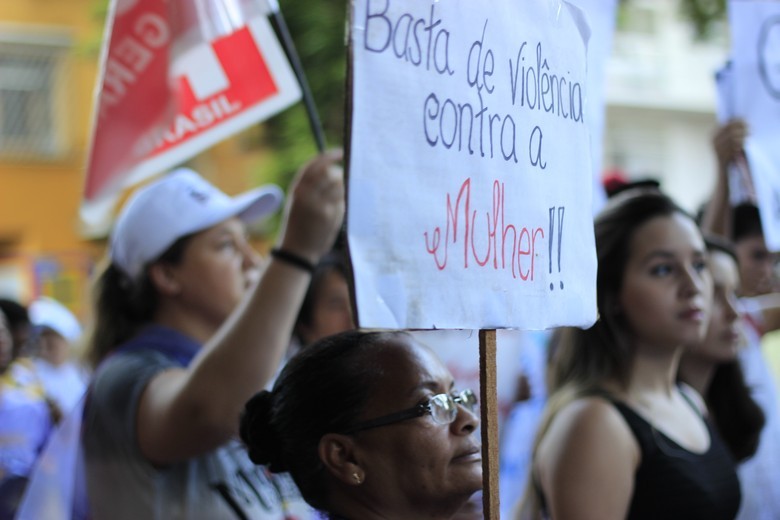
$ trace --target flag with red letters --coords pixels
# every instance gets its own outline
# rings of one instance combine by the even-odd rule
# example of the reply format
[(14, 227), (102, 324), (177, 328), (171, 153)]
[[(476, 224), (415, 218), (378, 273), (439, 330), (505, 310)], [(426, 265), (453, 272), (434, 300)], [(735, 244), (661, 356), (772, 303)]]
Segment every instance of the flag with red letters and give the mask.
[(99, 236), (107, 231), (111, 214), (122, 189), (183, 162), (225, 138), (282, 110), (300, 98), (300, 88), (267, 16), (278, 7), (275, 0), (111, 0), (97, 86), (92, 134), (81, 211), (85, 234)]

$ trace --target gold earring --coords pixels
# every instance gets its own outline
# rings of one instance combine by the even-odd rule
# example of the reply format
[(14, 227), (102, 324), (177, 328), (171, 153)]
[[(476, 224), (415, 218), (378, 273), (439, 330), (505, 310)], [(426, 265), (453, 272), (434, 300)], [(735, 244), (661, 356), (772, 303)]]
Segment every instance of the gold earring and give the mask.
[(360, 475), (356, 472), (352, 474), (352, 477), (356, 484), (358, 485), (362, 483), (362, 479)]

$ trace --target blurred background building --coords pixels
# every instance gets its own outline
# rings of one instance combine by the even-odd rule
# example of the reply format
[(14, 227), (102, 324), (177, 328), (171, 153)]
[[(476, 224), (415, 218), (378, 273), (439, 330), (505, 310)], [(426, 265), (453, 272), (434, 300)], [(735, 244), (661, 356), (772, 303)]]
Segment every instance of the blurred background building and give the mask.
[(86, 47), (89, 40), (100, 34), (101, 21), (94, 18), (94, 3), (90, 0), (14, 0), (0, 3), (0, 294), (28, 303), (39, 294), (47, 294), (61, 301), (78, 314), (83, 315), (87, 299), (85, 283), (99, 247), (80, 239), (76, 220), (91, 108), (91, 97), (96, 70), (96, 56)]
[(689, 211), (695, 212), (714, 187), (716, 162), (710, 139), (716, 127), (714, 72), (723, 65), (728, 53), (727, 27), (725, 22), (716, 22), (706, 38), (698, 37), (693, 25), (682, 17), (680, 2), (673, 0), (633, 0), (621, 4), (613, 46), (612, 57), (607, 66), (606, 93), (607, 106), (604, 145), (604, 169), (611, 173), (619, 172), (631, 179), (654, 178)]

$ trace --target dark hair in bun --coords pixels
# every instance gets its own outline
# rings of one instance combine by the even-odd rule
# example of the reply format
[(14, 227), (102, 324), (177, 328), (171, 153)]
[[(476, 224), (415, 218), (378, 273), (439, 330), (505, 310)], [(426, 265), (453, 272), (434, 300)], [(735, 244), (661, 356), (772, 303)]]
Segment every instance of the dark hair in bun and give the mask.
[(317, 452), (322, 435), (344, 431), (355, 423), (373, 392), (381, 371), (374, 354), (382, 346), (404, 337), (405, 333), (392, 333), (349, 331), (322, 339), (294, 356), (283, 369), (271, 392), (263, 391), (254, 396), (247, 404), (241, 418), (240, 435), (249, 452), (249, 456), (255, 463), (268, 465), (271, 472), (289, 471), (305, 500), (316, 509), (327, 510), (327, 497), (326, 472)]
[(280, 445), (279, 439), (270, 423), (272, 394), (265, 390), (258, 393), (246, 403), (240, 422), (240, 436), (248, 451), (249, 458), (255, 463), (261, 465), (267, 465), (271, 471), (277, 472), (288, 471), (282, 461), (278, 460), (279, 449)]

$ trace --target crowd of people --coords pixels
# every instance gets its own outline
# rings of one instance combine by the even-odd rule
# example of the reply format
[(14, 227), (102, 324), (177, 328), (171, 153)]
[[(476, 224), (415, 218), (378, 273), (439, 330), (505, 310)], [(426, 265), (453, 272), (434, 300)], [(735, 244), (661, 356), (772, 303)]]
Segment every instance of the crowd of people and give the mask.
[[(83, 483), (84, 504), (59, 504), (60, 518), (259, 519), (481, 519), (482, 457), (478, 434), (478, 395), (464, 369), (437, 356), (437, 333), (356, 331), (350, 304), (349, 267), (343, 248), (334, 247), (344, 218), (344, 187), (340, 151), (322, 153), (303, 166), (288, 191), (277, 242), (264, 259), (249, 244), (246, 226), (277, 211), (283, 200), (281, 189), (268, 185), (231, 198), (191, 170), (182, 167), (136, 191), (121, 210), (111, 235), (107, 260), (95, 282), (95, 304), (90, 334), (83, 334), (78, 320), (60, 303), (44, 297), (25, 307), (8, 299), (0, 301), (0, 519), (10, 518), (38, 499), (24, 494), (40, 467), (35, 462), (66, 416), (79, 412), (80, 473), (59, 478)], [(564, 328), (533, 337), (523, 351), (509, 349), (513, 396), (502, 400), (502, 512), (516, 519), (713, 519), (768, 520), (780, 518), (780, 420), (777, 388), (761, 349), (761, 335), (780, 327), (780, 300), (774, 254), (766, 248), (758, 210), (751, 204), (730, 205), (728, 165), (741, 160), (746, 125), (738, 120), (721, 126), (713, 143), (719, 164), (716, 188), (699, 219), (685, 212), (655, 183), (622, 186), (595, 218), (598, 321), (588, 329)], [(84, 343), (84, 365), (75, 361), (74, 345)]]
[(11, 518), (25, 490), (28, 479), (44, 445), (55, 427), (82, 397), (88, 378), (87, 372), (79, 368), (72, 351), (81, 333), (81, 327), (77, 319), (66, 307), (49, 298), (40, 298), (30, 304), (29, 309), (14, 300), (0, 299), (0, 518)]

